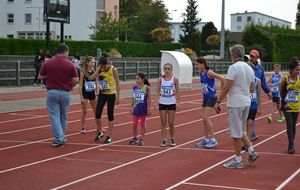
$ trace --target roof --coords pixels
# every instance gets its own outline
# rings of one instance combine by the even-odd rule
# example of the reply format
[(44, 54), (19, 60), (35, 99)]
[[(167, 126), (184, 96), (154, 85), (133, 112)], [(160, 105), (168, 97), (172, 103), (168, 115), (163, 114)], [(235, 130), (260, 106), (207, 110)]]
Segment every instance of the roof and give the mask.
[(242, 13), (234, 13), (229, 15), (238, 15), (253, 14), (257, 14), (269, 17), (275, 19), (279, 20), (292, 24), (291, 22), (278, 18), (265, 14), (254, 11), (255, 12), (248, 12), (246, 11)]

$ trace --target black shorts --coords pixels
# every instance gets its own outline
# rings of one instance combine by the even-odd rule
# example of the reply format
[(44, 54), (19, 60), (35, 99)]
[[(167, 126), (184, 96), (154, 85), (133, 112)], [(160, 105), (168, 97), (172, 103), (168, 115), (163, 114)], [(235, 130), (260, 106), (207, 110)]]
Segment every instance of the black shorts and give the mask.
[(213, 97), (209, 98), (203, 99), (202, 107), (205, 107), (203, 108), (208, 107), (214, 107), (216, 103), (217, 99), (217, 97)]
[(161, 104), (159, 104), (159, 110), (172, 110), (176, 111), (176, 104), (167, 105)]
[(250, 109), (249, 112), (247, 120), (255, 120), (256, 117), (257, 109)]
[(84, 90), (82, 90), (82, 94), (84, 99), (93, 100), (95, 100), (96, 96), (95, 97), (95, 92), (94, 91), (92, 92), (87, 92)]
[(280, 98), (278, 97), (274, 97), (273, 96), (272, 101), (278, 104), (280, 104)]

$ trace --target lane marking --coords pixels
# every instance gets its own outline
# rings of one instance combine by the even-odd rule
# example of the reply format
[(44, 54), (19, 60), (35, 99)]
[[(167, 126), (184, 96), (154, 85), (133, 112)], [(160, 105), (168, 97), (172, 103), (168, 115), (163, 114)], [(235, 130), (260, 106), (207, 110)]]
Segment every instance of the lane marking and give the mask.
[(290, 176), (282, 183), (274, 190), (281, 190), (294, 178), (300, 173), (300, 168), (296, 171)]
[(205, 187), (211, 187), (215, 188), (228, 189), (244, 190), (260, 190), (262, 189), (243, 188), (238, 187), (226, 186), (213, 185), (207, 184), (190, 183), (184, 183), (184, 185), (200, 186)]
[(115, 164), (119, 165), (124, 163), (118, 162), (114, 162), (101, 160), (97, 160), (83, 159), (73, 158), (67, 157), (65, 158), (59, 158), (60, 160), (75, 161), (85, 162), (100, 163)]
[(107, 149), (99, 148), (100, 151), (113, 152), (129, 153), (142, 154), (150, 154), (148, 155), (155, 153), (153, 152), (138, 151), (134, 151), (126, 150), (121, 150)]

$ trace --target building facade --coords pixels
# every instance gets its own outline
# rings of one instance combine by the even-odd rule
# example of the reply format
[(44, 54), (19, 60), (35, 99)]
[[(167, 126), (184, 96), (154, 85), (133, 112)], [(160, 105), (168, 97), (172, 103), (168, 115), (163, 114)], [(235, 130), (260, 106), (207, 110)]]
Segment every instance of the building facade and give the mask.
[[(46, 24), (43, 20), (43, 0), (0, 0), (0, 38), (11, 38), (34, 39), (45, 39), (46, 28)], [(119, 0), (90, 0), (86, 1), (82, 0), (70, 0), (70, 24), (64, 24), (64, 40), (88, 40), (93, 31), (90, 27), (91, 25), (95, 25), (97, 19), (101, 18), (105, 12), (112, 14), (113, 18), (119, 19)], [(50, 39), (60, 39), (60, 23), (50, 22)]]
[[(180, 22), (172, 22), (170, 23), (171, 25), (171, 34), (172, 42), (177, 43), (178, 43), (180, 39), (180, 35), (183, 35), (184, 34), (183, 31), (180, 26), (183, 24)], [(207, 22), (200, 22), (198, 26), (197, 25), (197, 29), (201, 32), (203, 27), (206, 23)]]
[(243, 32), (247, 25), (254, 24), (254, 25), (269, 26), (276, 26), (284, 28), (291, 28), (291, 22), (287, 21), (277, 18), (264, 14), (257, 12), (249, 12), (245, 11), (244, 13), (239, 13), (231, 14), (231, 29), (230, 27), (231, 32)]

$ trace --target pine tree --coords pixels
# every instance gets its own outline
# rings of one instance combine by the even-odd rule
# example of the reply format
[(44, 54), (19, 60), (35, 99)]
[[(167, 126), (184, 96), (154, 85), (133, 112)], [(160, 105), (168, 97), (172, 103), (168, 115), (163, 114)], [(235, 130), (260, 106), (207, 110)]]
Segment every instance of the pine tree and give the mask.
[(201, 19), (197, 17), (198, 12), (197, 9), (198, 5), (196, 5), (196, 0), (187, 0), (187, 4), (188, 4), (185, 10), (186, 12), (182, 14), (184, 20), (183, 21), (181, 26), (180, 26), (183, 31), (184, 35), (180, 35), (180, 42), (185, 43), (189, 46), (187, 47), (191, 47), (194, 46), (190, 43), (193, 43), (192, 37), (194, 34), (199, 32), (197, 27), (199, 24), (201, 20)]
[(296, 29), (300, 29), (300, 0), (299, 1), (297, 7), (296, 20)]

